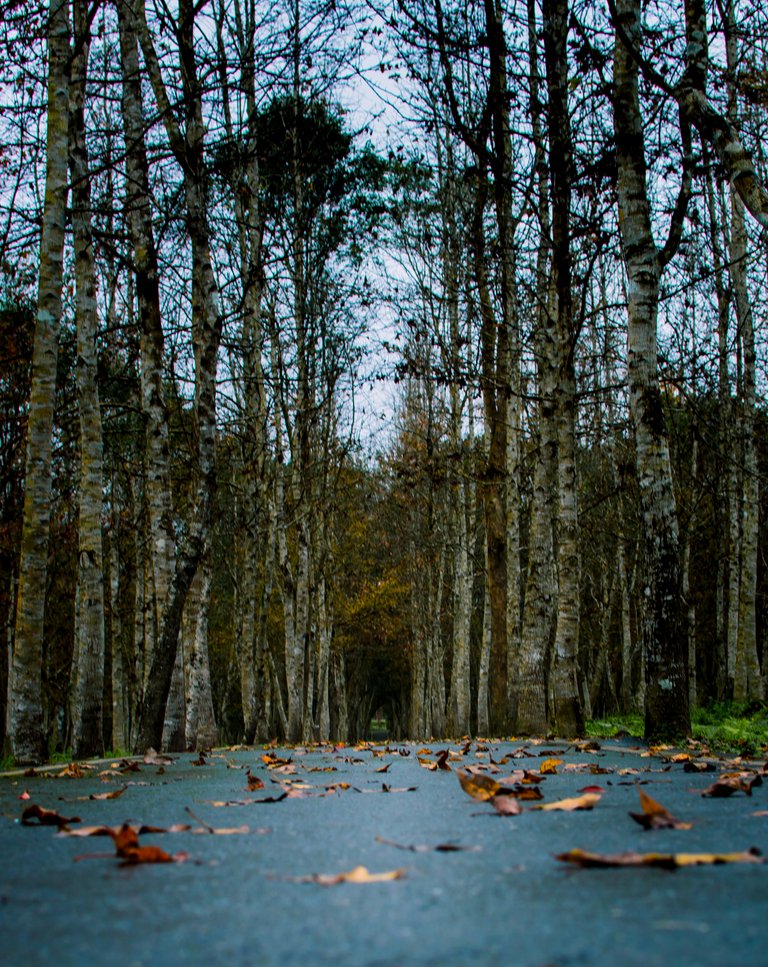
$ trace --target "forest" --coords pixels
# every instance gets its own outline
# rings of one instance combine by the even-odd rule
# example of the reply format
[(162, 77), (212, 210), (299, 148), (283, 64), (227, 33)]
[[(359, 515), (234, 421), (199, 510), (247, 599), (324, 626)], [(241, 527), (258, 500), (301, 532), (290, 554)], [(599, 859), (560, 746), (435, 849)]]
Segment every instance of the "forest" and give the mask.
[(0, 718), (5, 754), (35, 764), (66, 748), (80, 758), (109, 750), (206, 749), (217, 743), (354, 741), (369, 736), (373, 720), (395, 740), (486, 735), (579, 735), (596, 714), (640, 712), (648, 740), (689, 735), (692, 709), (719, 700), (759, 707), (765, 686), (768, 424), (766, 420), (768, 9), (749, 0), (303, 0), (1, 0), (0, 47)]

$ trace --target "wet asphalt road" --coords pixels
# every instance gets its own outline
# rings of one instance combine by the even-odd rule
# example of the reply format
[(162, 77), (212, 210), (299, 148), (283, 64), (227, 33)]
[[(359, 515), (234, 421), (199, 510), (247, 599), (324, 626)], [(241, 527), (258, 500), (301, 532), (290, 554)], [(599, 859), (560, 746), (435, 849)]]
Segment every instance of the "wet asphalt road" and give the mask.
[[(291, 766), (268, 769), (263, 749), (219, 752), (197, 767), (191, 754), (177, 756), (173, 764), (122, 774), (104, 763), (81, 778), (0, 776), (0, 962), (6, 967), (53, 965), (279, 967), (458, 967), (502, 964), (511, 967), (569, 967), (768, 964), (768, 864), (704, 866), (671, 872), (661, 869), (578, 869), (559, 862), (555, 855), (576, 847), (592, 851), (721, 852), (768, 847), (768, 781), (725, 799), (700, 796), (718, 773), (690, 774), (665, 751), (650, 757), (639, 747), (614, 742), (589, 752), (561, 742), (542, 744), (512, 742), (472, 748), (447, 771), (422, 769), (415, 744), (382, 754), (384, 747), (274, 751)], [(520, 816), (498, 817), (490, 805), (470, 798), (461, 789), (454, 771), (472, 764), (489, 766), (514, 752), (523, 755), (500, 764), (496, 779), (518, 769), (539, 770), (548, 757), (563, 760), (540, 785), (545, 803), (578, 795), (585, 786), (601, 785), (602, 797), (590, 812), (524, 811)], [(90, 824), (144, 823), (159, 826), (200, 821), (213, 829), (248, 827), (248, 831), (225, 835), (183, 833), (141, 836), (141, 843), (188, 854), (185, 863), (120, 866), (108, 837), (78, 838), (57, 835), (55, 828), (21, 825), (21, 810), (31, 802)], [(627, 815), (640, 809), (638, 786), (693, 828), (645, 831)], [(404, 869), (404, 877), (392, 882), (322, 886), (301, 878), (349, 871), (360, 864), (375, 873)], [(246, 766), (266, 783), (261, 791), (246, 790)], [(405, 851), (390, 844), (412, 847), (464, 846), (458, 851)], [(243, 802), (277, 796), (290, 787), (299, 793), (274, 803)], [(87, 798), (125, 786), (125, 793), (111, 801)], [(435, 743), (423, 760), (459, 744)], [(349, 785), (322, 796), (333, 782)], [(742, 766), (722, 761), (717, 772)]]

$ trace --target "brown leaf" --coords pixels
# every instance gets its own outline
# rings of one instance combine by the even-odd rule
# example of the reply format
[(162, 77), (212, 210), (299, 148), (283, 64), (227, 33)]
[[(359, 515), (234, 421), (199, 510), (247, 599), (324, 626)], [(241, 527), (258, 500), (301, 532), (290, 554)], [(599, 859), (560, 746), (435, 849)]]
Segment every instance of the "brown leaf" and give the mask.
[(390, 768), (392, 763), (390, 762), (389, 762), (384, 765), (376, 769), (377, 774), (378, 773), (387, 773)]
[(627, 852), (611, 854), (601, 854), (578, 849), (574, 849), (556, 856), (557, 860), (584, 867), (630, 867), (647, 866), (658, 867), (671, 870), (679, 868), (700, 865), (716, 865), (728, 863), (764, 863), (758, 850), (752, 848), (744, 852), (728, 853), (647, 853)]
[(58, 778), (84, 778), (87, 771), (91, 771), (92, 767), (75, 762), (71, 762), (60, 772), (55, 776)]
[(601, 795), (594, 793), (587, 793), (577, 797), (568, 798), (549, 803), (537, 805), (530, 808), (543, 811), (566, 811), (591, 810), (600, 801)]
[(191, 761), (191, 765), (199, 767), (206, 766), (207, 762), (206, 757), (203, 751), (199, 751), (197, 759)]
[(451, 751), (447, 749), (437, 753), (437, 768), (444, 771), (452, 771), (451, 766), (447, 762)]
[(170, 863), (179, 861), (183, 858), (186, 858), (186, 854), (178, 854), (174, 856), (157, 846), (152, 845), (150, 846), (137, 846), (118, 853), (122, 861), (122, 865), (130, 865), (152, 863)]
[(112, 767), (117, 769), (122, 773), (133, 772), (137, 772), (141, 771), (138, 761), (134, 760), (123, 759), (117, 764), (113, 764)]
[(430, 771), (437, 771), (438, 767), (438, 763), (424, 758), (420, 756), (417, 756), (417, 759), (419, 766)]
[(470, 773), (465, 770), (456, 770), (456, 775), (460, 783), (463, 790), (472, 797), (481, 801), (486, 801), (494, 796), (500, 791), (501, 787), (498, 782), (491, 778), (482, 774)]
[(701, 793), (702, 797), (709, 797), (722, 798), (730, 796), (737, 792), (742, 792), (751, 797), (753, 787), (762, 785), (762, 778), (757, 774), (749, 776), (744, 774), (725, 774)]
[(126, 790), (129, 786), (125, 785), (119, 789), (104, 793), (92, 794), (88, 797), (91, 800), (111, 800), (119, 798)]
[(692, 759), (685, 762), (683, 768), (685, 772), (691, 773), (716, 772), (716, 767), (714, 763), (701, 760), (696, 760)]
[(358, 866), (349, 871), (333, 875), (319, 874), (313, 874), (304, 877), (290, 878), (295, 882), (310, 882), (325, 886), (331, 886), (343, 883), (364, 884), (386, 882), (403, 878), (406, 874), (406, 870), (402, 868), (380, 873), (370, 873), (366, 867)]
[[(63, 827), (71, 823), (77, 823), (81, 822), (80, 817), (65, 817), (53, 810), (46, 809), (36, 804), (31, 804), (22, 811), (21, 822), (24, 825), (39, 825)], [(37, 823), (33, 822), (37, 819)]]
[(150, 747), (146, 750), (143, 762), (148, 765), (158, 765), (163, 766), (172, 764), (174, 760), (172, 757), (158, 753), (156, 750)]
[(246, 772), (247, 786), (248, 791), (256, 791), (263, 788), (265, 784), (261, 778), (251, 774), (249, 767)]
[(431, 851), (442, 852), (477, 851), (480, 849), (474, 846), (465, 846), (449, 843), (442, 843), (434, 846), (428, 845), (406, 845), (377, 836), (375, 838), (376, 842), (398, 849), (418, 853), (433, 852)]
[(633, 819), (647, 830), (670, 828), (683, 830), (692, 828), (692, 823), (680, 821), (675, 817), (664, 807), (641, 789), (638, 789), (643, 813), (628, 813)]

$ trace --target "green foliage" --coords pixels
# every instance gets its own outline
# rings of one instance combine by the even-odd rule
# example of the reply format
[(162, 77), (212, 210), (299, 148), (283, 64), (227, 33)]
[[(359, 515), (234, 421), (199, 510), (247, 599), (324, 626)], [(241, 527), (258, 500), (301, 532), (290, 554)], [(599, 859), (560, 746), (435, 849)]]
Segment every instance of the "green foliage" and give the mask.
[(638, 738), (642, 738), (644, 731), (644, 723), (642, 715), (635, 714), (613, 716), (609, 719), (599, 719), (591, 720), (586, 723), (586, 731), (588, 736), (595, 738), (613, 738), (625, 734)]
[[(768, 747), (768, 706), (758, 703), (748, 705), (730, 702), (717, 702), (692, 710), (692, 738), (706, 745), (712, 752), (737, 753), (747, 756), (761, 755)], [(609, 719), (595, 719), (587, 723), (587, 735), (596, 738), (613, 738), (623, 733), (639, 739), (643, 737), (644, 728), (643, 717), (639, 715), (614, 716)]]
[(692, 728), (694, 738), (703, 741), (714, 751), (736, 751), (743, 755), (750, 756), (758, 755), (768, 747), (768, 706), (757, 703), (746, 705), (737, 703), (719, 702), (694, 710), (692, 714)]

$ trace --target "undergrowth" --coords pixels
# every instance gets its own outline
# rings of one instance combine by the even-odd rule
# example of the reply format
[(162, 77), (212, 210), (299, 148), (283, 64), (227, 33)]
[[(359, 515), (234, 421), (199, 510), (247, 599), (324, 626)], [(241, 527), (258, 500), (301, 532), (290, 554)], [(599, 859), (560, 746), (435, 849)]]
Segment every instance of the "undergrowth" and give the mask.
[[(694, 709), (691, 716), (692, 724), (692, 738), (716, 752), (735, 752), (748, 756), (758, 756), (768, 751), (768, 706), (762, 703), (752, 703), (718, 702)], [(587, 725), (587, 735), (596, 738), (613, 738), (621, 735), (642, 738), (644, 729), (643, 716), (638, 714), (622, 716), (617, 715), (589, 721)]]

